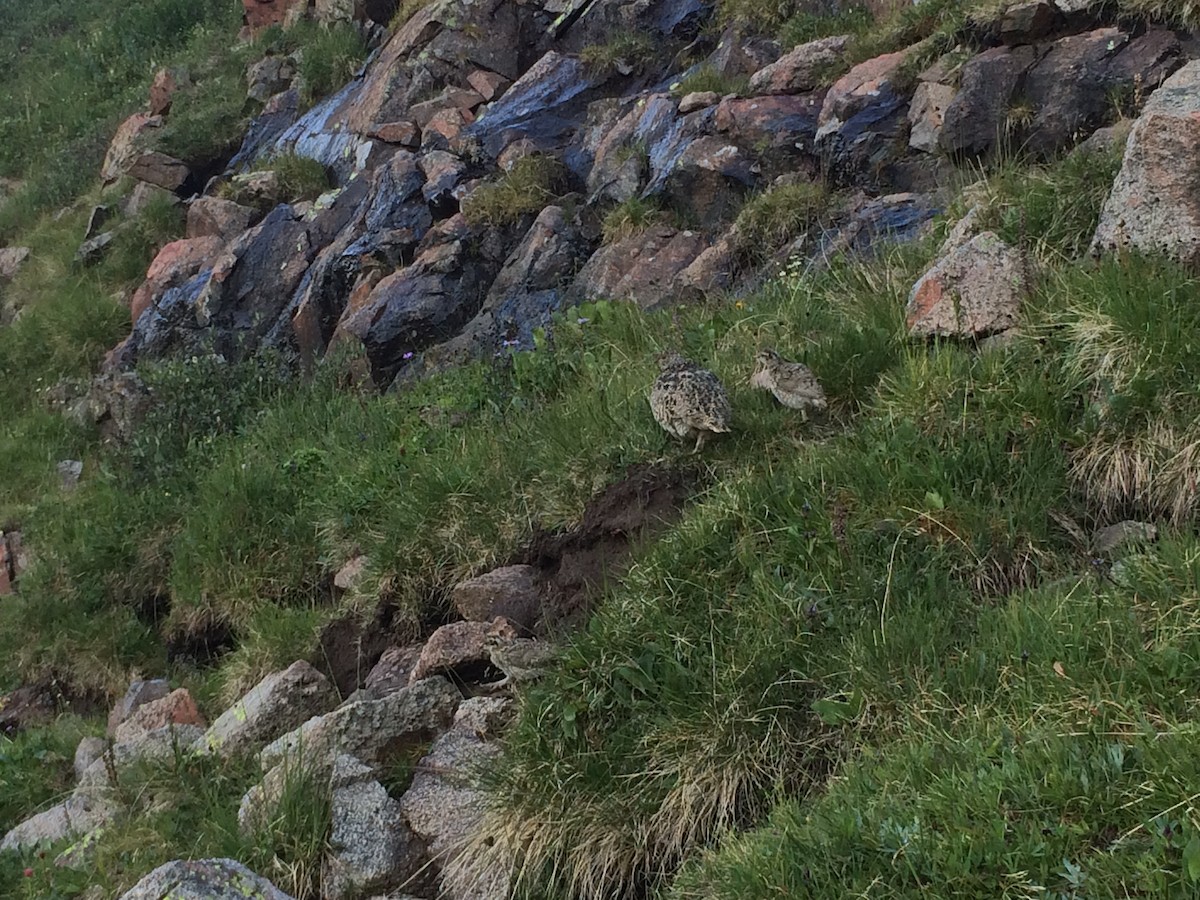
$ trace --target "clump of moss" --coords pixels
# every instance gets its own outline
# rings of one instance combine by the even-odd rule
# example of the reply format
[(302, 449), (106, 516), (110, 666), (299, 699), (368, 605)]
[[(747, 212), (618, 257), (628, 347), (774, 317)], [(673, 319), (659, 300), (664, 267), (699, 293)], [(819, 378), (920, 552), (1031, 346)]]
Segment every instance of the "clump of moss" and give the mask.
[(775, 249), (805, 233), (817, 220), (828, 204), (828, 191), (822, 183), (800, 183), (777, 186), (749, 200), (738, 215), (735, 224), (735, 251), (739, 257), (751, 263), (761, 261)]

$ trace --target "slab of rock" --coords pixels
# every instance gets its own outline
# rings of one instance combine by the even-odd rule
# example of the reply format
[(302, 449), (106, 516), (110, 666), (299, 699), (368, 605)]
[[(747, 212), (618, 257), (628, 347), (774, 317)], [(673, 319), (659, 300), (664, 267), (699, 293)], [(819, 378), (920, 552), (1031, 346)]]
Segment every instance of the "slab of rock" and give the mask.
[(1006, 331), (1018, 324), (1021, 302), (1025, 292), (1025, 273), (1022, 255), (991, 232), (984, 232), (953, 251), (934, 265), (916, 284), (910, 294), (906, 311), (906, 323), (911, 337), (980, 338)]
[(6, 833), (0, 841), (0, 852), (7, 851), (23, 852), (50, 845), (71, 838), (78, 838), (105, 824), (116, 814), (117, 808), (112, 801), (104, 797), (84, 792), (76, 792), (66, 800), (22, 822)]
[(943, 126), (939, 138), (940, 148), (949, 154), (980, 155), (992, 150), (1003, 133), (1010, 108), (1010, 99), (1026, 74), (1038, 58), (1037, 50), (1031, 46), (995, 47), (970, 59), (962, 68), (960, 89), (945, 111)]
[(807, 92), (819, 87), (822, 76), (843, 57), (850, 38), (846, 35), (822, 38), (800, 45), (776, 61), (754, 73), (750, 82), (751, 91), (756, 94), (782, 94)]
[(515, 565), (501, 568), (457, 584), (451, 591), (451, 603), (461, 616), (468, 621), (491, 623), (497, 616), (503, 616), (522, 629), (530, 631), (540, 615), (541, 598), (536, 579), (537, 569), (527, 565)]
[(467, 76), (467, 82), (482, 98), (485, 102), (489, 102), (500, 96), (512, 82), (498, 73), (480, 69), (472, 72)]
[(125, 694), (109, 713), (107, 733), (110, 738), (115, 736), (117, 728), (133, 714), (137, 709), (146, 704), (166, 697), (171, 691), (168, 681), (164, 679), (154, 679), (150, 680), (136, 680), (131, 683)]
[(1011, 7), (1005, 11), (1000, 21), (1000, 38), (1006, 44), (1013, 45), (1031, 43), (1046, 36), (1064, 24), (1062, 16), (1056, 5), (1048, 0), (1030, 0)]
[(720, 101), (721, 97), (714, 91), (706, 91), (702, 92), (692, 92), (684, 95), (680, 101), (678, 110), (681, 115), (686, 115), (699, 110), (714, 106)]
[(115, 181), (127, 172), (132, 164), (143, 151), (150, 135), (162, 126), (163, 120), (161, 116), (153, 116), (143, 113), (135, 113), (122, 122), (111, 141), (101, 168), (101, 179), (107, 184)]
[(399, 801), (392, 798), (377, 780), (373, 770), (350, 755), (340, 754), (334, 761), (331, 777), (331, 817), (330, 848), (323, 867), (322, 896), (331, 900), (354, 900), (372, 891), (382, 891), (401, 886), (416, 887), (410, 881), (421, 874), (427, 861), (424, 846), (407, 825)]
[(265, 747), (259, 755), (264, 772), (297, 759), (314, 771), (329, 770), (337, 753), (347, 753), (369, 765), (378, 765), (399, 747), (419, 742), (448, 725), (462, 697), (458, 689), (442, 678), (428, 678), (378, 700), (363, 700), (346, 704), (325, 715), (315, 717)]
[(31, 252), (28, 247), (6, 247), (0, 249), (0, 280), (10, 280), (16, 277), (22, 266), (28, 259)]
[(957, 93), (956, 88), (934, 82), (921, 82), (916, 88), (910, 106), (908, 115), (910, 126), (909, 147), (928, 153), (937, 153), (946, 110)]
[(369, 695), (377, 699), (388, 695), (408, 686), (411, 681), (411, 676), (421, 655), (423, 645), (416, 644), (402, 647), (391, 647), (384, 652), (365, 680), (364, 686)]
[(825, 96), (818, 120), (818, 138), (838, 130), (843, 124), (872, 103), (890, 83), (907, 57), (907, 51), (902, 50), (877, 57), (859, 64), (835, 82)]
[(132, 889), (121, 896), (119, 900), (294, 900), (266, 880), (232, 859), (207, 859), (194, 861), (173, 861), (158, 867), (138, 882)]
[(100, 759), (108, 747), (108, 743), (105, 739), (94, 736), (89, 736), (82, 739), (77, 747), (74, 758), (73, 769), (76, 779), (81, 779), (86, 771), (96, 760)]
[(287, 669), (267, 676), (214, 722), (195, 749), (228, 757), (257, 751), (265, 745), (310, 719), (336, 706), (338, 699), (335, 689), (326, 677), (305, 661), (297, 661)]
[(645, 308), (653, 308), (674, 299), (681, 286), (677, 276), (709, 246), (706, 240), (699, 232), (681, 231), (663, 225), (654, 226), (638, 234), (602, 247), (591, 257), (578, 274), (569, 292), (572, 298), (581, 302), (598, 299), (632, 300)]
[(108, 249), (115, 238), (115, 233), (110, 231), (99, 234), (82, 242), (77, 249), (74, 260), (78, 264), (86, 267), (98, 264), (107, 255)]
[(398, 120), (393, 122), (381, 123), (371, 126), (366, 133), (368, 137), (387, 143), (395, 144), (413, 149), (421, 144), (421, 131), (415, 123), (407, 120)]
[(458, 866), (459, 856), (466, 845), (487, 840), (481, 832), (485, 827), (486, 796), (475, 781), (481, 768), (499, 757), (499, 747), (454, 728), (440, 737), (419, 764), (411, 786), (400, 801), (411, 829), (425, 841), (431, 857), (442, 869), (442, 887), (445, 895), (456, 900), (503, 900), (507, 898), (512, 874), (506, 867), (482, 859)]
[(163, 188), (170, 191), (175, 191), (182, 187), (190, 175), (190, 171), (184, 162), (159, 151), (150, 151), (139, 154), (129, 166), (126, 174), (134, 178)]
[(1200, 60), (1186, 64), (1150, 96), (1127, 141), (1123, 163), (1104, 208), (1092, 245), (1092, 253), (1129, 250), (1145, 253), (1161, 253), (1184, 264), (1200, 265)]
[(186, 238), (194, 238), (214, 236), (227, 241), (247, 230), (258, 217), (257, 211), (251, 208), (220, 197), (206, 196), (194, 199), (188, 207), (186, 231)]
[(431, 677), (445, 674), (467, 683), (480, 681), (491, 664), (489, 652), (486, 645), (489, 632), (496, 627), (506, 636), (516, 637), (519, 630), (502, 618), (495, 623), (479, 622), (455, 622), (440, 627), (430, 636), (412, 673), (411, 680), (414, 686)]
[(130, 301), (130, 311), (131, 321), (136, 323), (143, 313), (152, 306), (156, 299), (172, 288), (182, 285), (204, 270), (211, 268), (226, 244), (220, 236), (210, 236), (193, 237), (171, 242), (162, 247), (148, 268), (145, 281), (136, 289)]
[(131, 741), (139, 735), (170, 725), (189, 725), (204, 728), (206, 724), (187, 688), (179, 688), (166, 696), (142, 705), (117, 727), (113, 740), (119, 743)]

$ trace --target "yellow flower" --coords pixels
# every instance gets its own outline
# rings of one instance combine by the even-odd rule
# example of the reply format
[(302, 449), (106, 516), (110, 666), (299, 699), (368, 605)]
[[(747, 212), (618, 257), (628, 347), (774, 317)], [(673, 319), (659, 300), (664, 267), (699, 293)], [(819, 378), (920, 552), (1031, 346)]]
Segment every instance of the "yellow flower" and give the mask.
[(740, 300), (737, 300), (734, 305), (736, 310), (741, 310), (745, 308), (744, 302)]

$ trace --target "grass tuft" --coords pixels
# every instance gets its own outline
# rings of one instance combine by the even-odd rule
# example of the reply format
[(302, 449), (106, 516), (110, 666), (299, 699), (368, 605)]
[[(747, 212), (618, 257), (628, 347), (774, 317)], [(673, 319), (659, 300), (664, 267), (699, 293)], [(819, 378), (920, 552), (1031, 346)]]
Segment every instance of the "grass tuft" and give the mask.
[(517, 160), (512, 167), (495, 181), (478, 187), (462, 203), (462, 213), (471, 224), (501, 226), (515, 223), (525, 216), (536, 214), (556, 199), (566, 188), (567, 171), (561, 161), (554, 157), (534, 154)]

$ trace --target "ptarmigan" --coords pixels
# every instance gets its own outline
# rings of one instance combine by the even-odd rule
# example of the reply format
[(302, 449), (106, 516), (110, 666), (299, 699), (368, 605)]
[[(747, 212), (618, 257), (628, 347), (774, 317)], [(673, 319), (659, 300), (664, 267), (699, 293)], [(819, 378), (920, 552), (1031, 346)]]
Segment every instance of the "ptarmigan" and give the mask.
[(650, 391), (649, 402), (655, 419), (661, 427), (674, 437), (685, 440), (695, 437), (696, 443), (692, 453), (700, 452), (709, 434), (730, 432), (732, 423), (732, 408), (724, 387), (714, 374), (676, 353), (667, 353), (659, 357), (660, 373)]
[(760, 351), (756, 357), (756, 368), (750, 380), (752, 386), (770, 391), (780, 403), (790, 408), (800, 410), (805, 421), (809, 409), (820, 412), (826, 409), (827, 403), (824, 390), (810, 369), (806, 365), (785, 361), (775, 350), (767, 348)]

